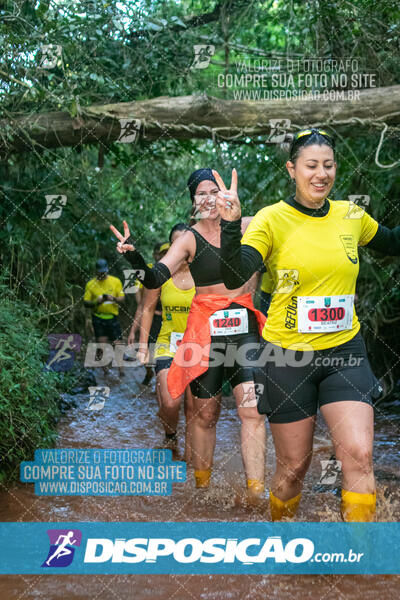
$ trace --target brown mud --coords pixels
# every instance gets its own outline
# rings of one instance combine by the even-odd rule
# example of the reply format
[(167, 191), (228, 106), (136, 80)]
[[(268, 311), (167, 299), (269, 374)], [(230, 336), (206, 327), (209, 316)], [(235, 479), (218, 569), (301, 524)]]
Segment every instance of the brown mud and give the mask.
[[(275, 598), (324, 600), (395, 599), (399, 597), (400, 576), (305, 575), (301, 576), (267, 575), (171, 575), (53, 575), (1, 576), (0, 581), (0, 599), (5, 600), (56, 600), (61, 599), (134, 600), (253, 600)], [(248, 506), (243, 495), (245, 481), (239, 449), (239, 423), (232, 399), (225, 397), (217, 431), (217, 446), (211, 487), (206, 491), (195, 490), (192, 472), (189, 467), (187, 482), (174, 485), (173, 495), (165, 497), (35, 497), (33, 484), (14, 484), (0, 494), (0, 521), (60, 522), (65, 521), (270, 521), (267, 499), (259, 507)], [(107, 376), (98, 373), (98, 385), (109, 385), (111, 392), (102, 411), (87, 411), (88, 395), (73, 396), (76, 403), (60, 420), (57, 448), (153, 448), (159, 446), (164, 436), (158, 419), (154, 382), (147, 388), (138, 384), (145, 374), (143, 369), (125, 368), (126, 376), (120, 380), (114, 368)], [(376, 429), (374, 459), (378, 489), (377, 521), (400, 521), (400, 439), (399, 435), (400, 415), (378, 409), (376, 413)], [(305, 482), (303, 497), (296, 521), (339, 521), (339, 487), (318, 484), (321, 474), (321, 460), (329, 459), (332, 453), (331, 441), (323, 423), (320, 419), (316, 429), (313, 461)], [(274, 462), (273, 444), (268, 430), (267, 482), (271, 478)], [(179, 430), (180, 450), (183, 456), (183, 412)]]

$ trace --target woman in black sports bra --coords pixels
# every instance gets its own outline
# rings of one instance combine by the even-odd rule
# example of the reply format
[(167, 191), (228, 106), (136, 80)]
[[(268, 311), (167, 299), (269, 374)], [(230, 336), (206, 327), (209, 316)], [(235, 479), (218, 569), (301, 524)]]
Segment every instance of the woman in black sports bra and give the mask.
[[(216, 424), (219, 416), (223, 378), (227, 378), (232, 386), (241, 423), (241, 451), (247, 479), (248, 498), (252, 499), (261, 497), (264, 493), (265, 445), (265, 418), (258, 413), (256, 389), (253, 366), (254, 357), (265, 318), (260, 312), (255, 310), (249, 292), (254, 285), (254, 280), (235, 290), (228, 290), (224, 284), (221, 272), (220, 241), (220, 217), (214, 201), (219, 190), (211, 169), (199, 169), (190, 176), (188, 184), (197, 223), (174, 242), (163, 259), (150, 269), (134, 246), (127, 225), (124, 221), (124, 236), (111, 226), (112, 230), (118, 239), (117, 250), (125, 256), (132, 266), (139, 271), (138, 277), (146, 288), (159, 287), (178, 270), (183, 261), (187, 261), (196, 287), (196, 295), (193, 302), (184, 339), (176, 354), (168, 376), (168, 387), (172, 397), (178, 397), (189, 383), (194, 399), (193, 449), (196, 487), (206, 488), (209, 484), (216, 437)], [(187, 359), (186, 351), (194, 352), (200, 349), (198, 358)], [(243, 233), (250, 222), (250, 218), (243, 218)]]

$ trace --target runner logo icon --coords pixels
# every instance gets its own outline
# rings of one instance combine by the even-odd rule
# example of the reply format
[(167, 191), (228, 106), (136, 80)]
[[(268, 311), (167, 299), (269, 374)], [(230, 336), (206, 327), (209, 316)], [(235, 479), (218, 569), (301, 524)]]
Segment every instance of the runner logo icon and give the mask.
[(365, 207), (368, 207), (370, 203), (370, 196), (366, 195), (349, 195), (349, 205), (347, 213), (344, 218), (347, 219), (360, 219), (364, 216), (365, 212)]
[(286, 137), (286, 134), (292, 122), (288, 119), (270, 119), (269, 122), (271, 129), (271, 131), (266, 141), (268, 143), (273, 143), (280, 144), (284, 142)]
[(66, 334), (51, 334), (47, 336), (49, 341), (50, 351), (47, 364), (46, 364), (45, 369), (59, 372), (60, 371), (67, 371), (73, 368), (76, 352), (79, 352), (81, 345), (81, 336), (78, 334)]
[(46, 204), (46, 208), (44, 213), (41, 219), (49, 219), (53, 220), (57, 219), (61, 216), (63, 208), (67, 202), (67, 195), (45, 195)]
[(126, 119), (122, 118), (119, 119), (120, 125), (120, 133), (117, 142), (122, 143), (130, 143), (136, 141), (140, 133), (141, 123), (141, 119)]
[(337, 479), (341, 472), (341, 468), (342, 464), (341, 461), (332, 458), (328, 460), (321, 460), (321, 465), (322, 473), (319, 482), (321, 484), (331, 485), (335, 484)]
[(80, 530), (56, 529), (48, 529), (47, 533), (49, 537), (50, 545), (47, 557), (41, 567), (66, 567), (70, 565), (74, 557), (75, 548), (80, 546), (82, 538), (82, 533)]
[(277, 269), (278, 281), (274, 293), (290, 293), (295, 286), (299, 285), (299, 274), (298, 270), (294, 269)]
[(44, 69), (48, 69), (50, 70), (54, 68), (59, 64), (62, 65), (62, 45), (49, 44), (47, 45), (42, 45), (41, 48), (42, 55), (40, 59), (39, 66)]
[(198, 45), (194, 45), (193, 47), (195, 55), (194, 60), (191, 66), (191, 69), (204, 69), (208, 67), (211, 59), (215, 52), (215, 46), (206, 44), (200, 44)]
[(123, 288), (124, 293), (131, 293), (136, 294), (140, 287), (140, 281), (144, 279), (145, 275), (145, 271), (141, 269), (123, 269), (125, 281)]
[(90, 396), (86, 410), (98, 411), (103, 409), (107, 398), (109, 397), (110, 392), (110, 388), (107, 386), (89, 386), (89, 392)]

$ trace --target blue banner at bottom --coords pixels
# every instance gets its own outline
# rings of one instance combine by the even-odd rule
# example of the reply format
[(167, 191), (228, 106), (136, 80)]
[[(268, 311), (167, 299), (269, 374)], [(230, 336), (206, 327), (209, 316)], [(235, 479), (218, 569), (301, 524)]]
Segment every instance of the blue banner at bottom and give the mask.
[(65, 523), (0, 523), (1, 548), (0, 573), (7, 574), (221, 574), (399, 574), (400, 523), (281, 523), (259, 522), (186, 522), (106, 523), (79, 522)]

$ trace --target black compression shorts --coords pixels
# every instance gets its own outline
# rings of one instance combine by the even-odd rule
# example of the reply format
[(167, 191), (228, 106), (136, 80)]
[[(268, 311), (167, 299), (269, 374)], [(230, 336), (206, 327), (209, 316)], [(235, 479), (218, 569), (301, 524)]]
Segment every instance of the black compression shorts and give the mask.
[(332, 348), (311, 352), (285, 350), (266, 342), (269, 357), (264, 367), (256, 369), (255, 381), (264, 387), (262, 396), (258, 404), (258, 409), (261, 414), (267, 414), (271, 423), (286, 423), (298, 421), (316, 414), (319, 407), (336, 401), (357, 401), (372, 404), (374, 399), (379, 398), (379, 384), (372, 371), (367, 357), (365, 344), (361, 334), (357, 333), (355, 337), (343, 344)]
[(118, 340), (122, 340), (122, 334), (120, 324), (117, 315), (110, 319), (105, 319), (92, 315), (92, 319), (93, 327), (96, 339), (102, 337), (108, 338), (109, 342), (113, 342)]
[[(223, 380), (229, 380), (233, 390), (237, 384), (254, 380), (253, 358), (259, 350), (260, 338), (258, 331), (257, 320), (253, 312), (248, 310), (248, 332), (246, 333), (227, 336), (211, 336), (210, 365), (206, 372), (191, 382), (190, 386), (192, 392), (196, 397), (205, 399), (213, 397), (222, 393)], [(243, 349), (244, 344), (250, 344), (245, 360), (241, 360), (238, 356), (238, 350)], [(228, 308), (244, 308), (236, 303), (232, 303)], [(257, 349), (253, 348), (257, 345)]]
[(156, 375), (161, 371), (164, 369), (169, 369), (171, 366), (173, 359), (172, 357), (167, 357), (163, 356), (165, 357), (160, 357), (156, 358), (155, 367), (155, 371)]

